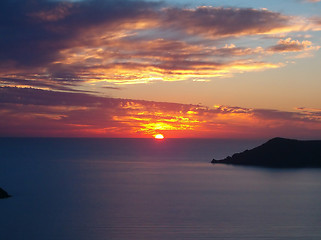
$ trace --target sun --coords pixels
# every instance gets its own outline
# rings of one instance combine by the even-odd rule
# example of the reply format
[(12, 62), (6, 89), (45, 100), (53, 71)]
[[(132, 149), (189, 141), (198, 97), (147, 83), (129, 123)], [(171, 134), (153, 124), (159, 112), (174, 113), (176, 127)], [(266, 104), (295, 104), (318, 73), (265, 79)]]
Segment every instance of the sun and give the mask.
[(161, 140), (164, 139), (164, 135), (162, 134), (156, 134), (155, 136), (154, 134), (155, 139)]

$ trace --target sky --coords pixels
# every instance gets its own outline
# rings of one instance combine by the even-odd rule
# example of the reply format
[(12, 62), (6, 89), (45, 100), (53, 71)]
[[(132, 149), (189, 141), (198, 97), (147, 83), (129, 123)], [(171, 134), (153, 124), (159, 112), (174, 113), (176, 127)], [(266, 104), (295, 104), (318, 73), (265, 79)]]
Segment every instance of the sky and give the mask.
[(321, 139), (321, 50), (321, 0), (207, 0), (201, 1), (163, 0), (0, 0), (0, 137), (152, 137), (160, 133), (166, 137), (181, 138), (259, 138), (284, 137), (306, 139)]

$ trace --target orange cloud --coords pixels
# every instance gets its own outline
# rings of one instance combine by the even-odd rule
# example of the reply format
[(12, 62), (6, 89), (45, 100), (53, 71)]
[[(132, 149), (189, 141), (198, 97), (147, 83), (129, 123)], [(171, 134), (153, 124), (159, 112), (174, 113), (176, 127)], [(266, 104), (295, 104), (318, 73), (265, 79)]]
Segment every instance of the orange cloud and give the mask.
[[(254, 49), (238, 47), (234, 45), (226, 45), (220, 48), (201, 44), (195, 45), (182, 41), (178, 41), (159, 39), (148, 41), (143, 40), (132, 41), (120, 39), (114, 42), (106, 42), (103, 48), (97, 46), (89, 49), (84, 47), (76, 47), (72, 49), (61, 51), (60, 55), (63, 56), (60, 61), (57, 61), (53, 64), (60, 65), (66, 65), (72, 69), (77, 69), (77, 76), (84, 82), (94, 83), (99, 81), (108, 84), (124, 84), (147, 83), (155, 81), (171, 81), (194, 80), (198, 81), (203, 80), (207, 81), (217, 77), (227, 77), (237, 72), (241, 72), (256, 71), (271, 68), (276, 68), (282, 66), (281, 64), (261, 61), (254, 61), (247, 59), (252, 56), (264, 55), (265, 51), (261, 46)], [(52, 70), (56, 69), (53, 65)]]
[[(287, 38), (279, 41), (277, 45), (267, 48), (261, 46), (252, 38), (278, 34), (302, 33), (321, 30), (319, 19), (309, 19), (297, 16), (290, 16), (264, 9), (209, 7), (205, 6), (190, 9), (167, 7), (154, 2), (134, 1), (92, 1), (62, 2), (34, 0), (27, 9), (22, 0), (13, 5), (10, 0), (3, 0), (7, 10), (5, 14), (7, 23), (1, 31), (7, 38), (5, 42), (0, 39), (0, 50), (2, 54), (0, 61), (0, 83), (5, 86), (30, 86), (45, 89), (77, 91), (81, 89), (104, 92), (103, 88), (93, 87), (98, 81), (100, 86), (114, 88), (121, 84), (149, 83), (155, 81), (181, 81), (185, 80), (208, 81), (218, 77), (229, 77), (236, 73), (262, 70), (284, 66), (286, 59), (272, 62), (267, 56), (276, 53), (297, 51), (310, 53), (319, 48), (309, 41), (301, 42)], [(248, 39), (249, 46), (236, 46), (237, 39)], [(15, 34), (5, 34), (9, 31)]]
[(168, 137), (187, 137), (236, 138), (256, 138), (278, 136), (316, 138), (321, 136), (321, 110), (301, 108), (291, 112), (263, 109), (254, 109), (226, 106), (217, 106), (210, 108), (198, 105), (143, 101), (139, 100), (119, 99), (98, 97), (82, 93), (68, 93), (48, 91), (25, 88), (0, 88), (0, 136), (32, 136), (89, 137), (151, 137), (156, 133), (161, 133)]
[(278, 41), (277, 45), (273, 46), (268, 49), (268, 51), (275, 52), (293, 52), (306, 51), (319, 50), (320, 48), (320, 46), (314, 46), (313, 47), (312, 42), (306, 40), (301, 42), (297, 40), (293, 40), (290, 38), (286, 38), (288, 39), (282, 39)]

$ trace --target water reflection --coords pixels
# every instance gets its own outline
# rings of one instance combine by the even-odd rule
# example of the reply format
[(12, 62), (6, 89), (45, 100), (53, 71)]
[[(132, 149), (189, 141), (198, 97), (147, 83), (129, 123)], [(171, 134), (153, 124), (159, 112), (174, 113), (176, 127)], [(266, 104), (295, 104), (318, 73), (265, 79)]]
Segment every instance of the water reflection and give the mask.
[[(71, 239), (86, 240), (120, 239), (124, 240), (145, 239), (175, 240), (182, 239), (320, 239), (321, 233), (319, 226), (321, 219), (321, 209), (319, 205), (321, 198), (321, 172), (317, 169), (298, 169), (284, 170), (218, 165), (214, 166), (206, 161), (195, 160), (197, 153), (195, 146), (202, 150), (200, 158), (213, 154), (211, 146), (207, 142), (177, 141), (174, 149), (165, 145), (150, 146), (153, 150), (144, 150), (147, 145), (130, 142), (120, 145), (117, 139), (117, 144), (109, 142), (109, 146), (117, 146), (121, 149), (106, 148), (106, 142), (94, 143), (81, 151), (86, 154), (63, 153), (68, 149), (77, 149), (86, 145), (73, 142), (69, 147), (57, 144), (56, 155), (45, 154), (44, 150), (52, 145), (42, 145), (43, 158), (35, 153), (25, 158), (13, 157), (1, 162), (1, 182), (15, 196), (8, 201), (1, 201), (0, 209), (2, 214), (0, 221), (1, 238), (13, 240), (28, 239), (38, 240), (49, 239), (67, 240)], [(30, 142), (29, 147), (36, 149)]]

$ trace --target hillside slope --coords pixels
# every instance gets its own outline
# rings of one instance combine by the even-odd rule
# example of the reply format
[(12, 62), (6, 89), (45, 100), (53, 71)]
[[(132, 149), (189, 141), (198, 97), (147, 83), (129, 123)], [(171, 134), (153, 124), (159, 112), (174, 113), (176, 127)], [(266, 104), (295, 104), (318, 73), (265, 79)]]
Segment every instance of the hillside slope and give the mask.
[(269, 167), (321, 167), (321, 141), (319, 140), (303, 141), (290, 139), (280, 138), (273, 138), (267, 142), (253, 149), (232, 155), (232, 157), (229, 156), (221, 160), (217, 160), (213, 159), (211, 162), (216, 164), (217, 163), (244, 165), (264, 166)]

